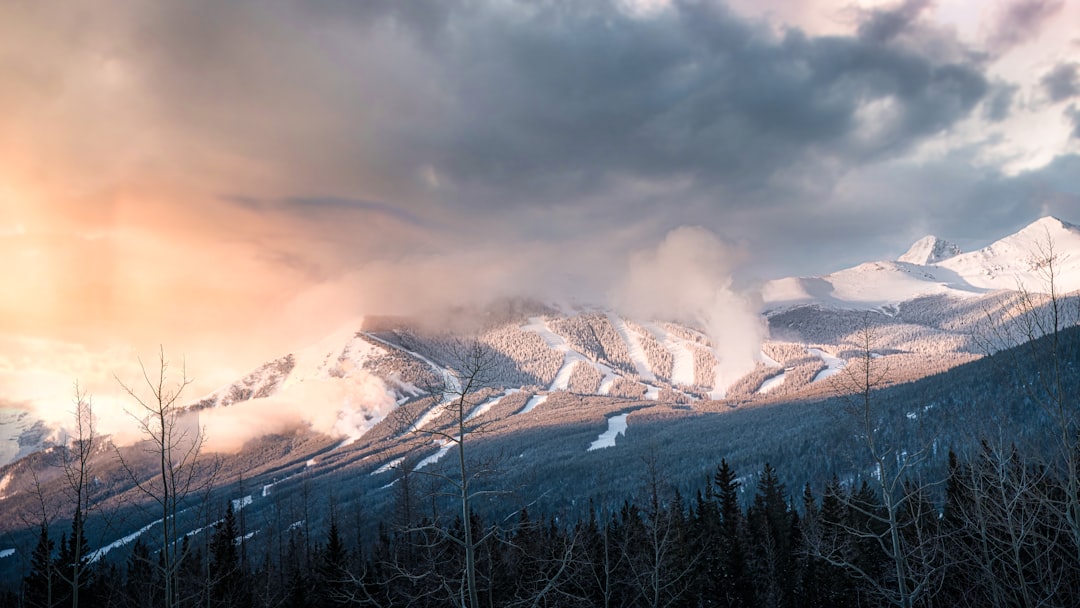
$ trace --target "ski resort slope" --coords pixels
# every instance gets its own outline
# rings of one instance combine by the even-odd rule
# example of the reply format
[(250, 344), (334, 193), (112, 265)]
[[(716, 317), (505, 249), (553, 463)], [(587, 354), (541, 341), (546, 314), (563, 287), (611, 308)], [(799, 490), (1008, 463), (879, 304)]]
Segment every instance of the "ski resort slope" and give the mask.
[(1019, 287), (1031, 292), (1044, 293), (1048, 292), (1049, 260), (1053, 255), (1056, 292), (1064, 293), (1080, 289), (1080, 228), (1052, 217), (1044, 217), (1013, 234), (971, 253), (960, 253), (955, 245), (933, 237), (920, 238), (899, 260), (870, 262), (819, 277), (789, 277), (770, 281), (762, 287), (766, 311), (807, 304), (837, 308), (873, 309), (884, 308), (924, 296), (943, 295), (955, 298), (977, 297), (998, 290), (1014, 290)]

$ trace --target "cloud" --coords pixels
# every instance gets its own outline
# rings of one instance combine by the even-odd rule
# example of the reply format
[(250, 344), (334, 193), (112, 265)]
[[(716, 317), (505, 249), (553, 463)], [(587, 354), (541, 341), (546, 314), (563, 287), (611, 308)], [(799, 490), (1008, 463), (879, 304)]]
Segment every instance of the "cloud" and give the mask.
[(205, 448), (215, 452), (237, 452), (249, 441), (265, 435), (287, 433), (300, 429), (310, 430), (350, 441), (356, 440), (386, 417), (396, 406), (393, 392), (388, 390), (380, 378), (360, 370), (351, 370), (347, 377), (315, 379), (287, 384), (283, 390), (271, 397), (235, 403), (227, 407), (210, 408), (198, 412), (198, 423), (205, 431)]
[(1080, 63), (1072, 62), (1062, 62), (1043, 75), (1040, 81), (1044, 91), (1051, 102), (1055, 103), (1067, 100), (1080, 95)]
[(986, 45), (993, 51), (1001, 53), (1035, 39), (1046, 24), (1065, 7), (1065, 0), (1013, 0), (1001, 3), (985, 27)]
[(1076, 104), (1070, 104), (1064, 111), (1066, 119), (1070, 122), (1073, 128), (1070, 136), (1075, 139), (1080, 139), (1080, 107)]
[(748, 295), (733, 289), (732, 273), (739, 260), (739, 256), (707, 230), (699, 227), (682, 227), (670, 232), (658, 246), (637, 252), (630, 259), (625, 277), (612, 293), (613, 304), (622, 312), (637, 319), (678, 321), (702, 328), (712, 341), (719, 360), (716, 389), (721, 390), (753, 369), (760, 356), (761, 344), (766, 335), (766, 328), (758, 313), (761, 304)]

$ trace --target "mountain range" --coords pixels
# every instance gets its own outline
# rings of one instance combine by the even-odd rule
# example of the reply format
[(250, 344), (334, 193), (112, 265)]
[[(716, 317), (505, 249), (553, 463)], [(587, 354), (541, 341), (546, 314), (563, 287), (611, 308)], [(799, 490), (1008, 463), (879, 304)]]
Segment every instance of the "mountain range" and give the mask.
[[(296, 492), (332, 492), (336, 504), (357, 505), (369, 513), (388, 508), (401, 469), (436, 471), (460, 434), (453, 396), (469, 395), (463, 421), (474, 430), (475, 455), (500, 462), (499, 486), (515, 488), (515, 497), (570, 511), (587, 499), (616, 500), (639, 482), (629, 464), (651, 454), (679, 469), (672, 482), (697, 478), (723, 457), (751, 472), (767, 461), (800, 460), (824, 446), (845, 442), (822, 413), (840, 392), (844, 367), (864, 354), (887, 363), (890, 377), (880, 386), (902, 387), (924, 378), (922, 404), (896, 401), (900, 420), (931, 420), (951, 399), (949, 374), (960, 374), (984, 355), (1006, 347), (1019, 311), (1080, 289), (1080, 228), (1048, 216), (979, 250), (967, 252), (933, 235), (921, 239), (896, 260), (869, 262), (822, 276), (778, 278), (763, 285), (761, 319), (766, 336), (751, 369), (733, 382), (723, 382), (717, 371), (731, 355), (699, 326), (662, 319), (630, 319), (604, 307), (562, 308), (530, 300), (503, 300), (464, 314), (469, 319), (452, 332), (428, 319), (371, 315), (358, 319), (314, 345), (272, 357), (245, 376), (189, 403), (185, 410), (207, 431), (208, 447), (222, 452), (213, 492), (260, 517), (307, 521), (328, 507), (305, 505), (306, 515), (297, 514)], [(46, 429), (22, 417), (7, 427), (18, 447), (0, 475), (0, 551), (0, 570), (13, 563), (32, 537), (16, 513), (33, 512), (36, 487), (59, 496), (62, 484)], [(99, 504), (123, 515), (120, 526), (99, 521), (96, 548), (103, 553), (123, 547), (154, 521), (141, 507), (146, 502), (113, 458), (117, 451), (134, 461), (138, 446), (109, 446), (96, 455), (95, 491)], [(485, 354), (483, 384), (466, 390), (469, 345), (480, 345)], [(859, 476), (859, 466), (836, 460), (805, 465), (815, 475)], [(859, 344), (859, 333), (872, 332), (873, 344)]]

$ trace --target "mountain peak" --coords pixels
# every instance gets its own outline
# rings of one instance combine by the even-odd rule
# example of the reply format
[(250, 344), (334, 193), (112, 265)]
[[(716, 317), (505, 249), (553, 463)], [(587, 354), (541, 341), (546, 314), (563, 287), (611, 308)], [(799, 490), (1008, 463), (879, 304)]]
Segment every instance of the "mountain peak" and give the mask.
[(1041, 234), (1045, 231), (1055, 232), (1063, 230), (1077, 230), (1077, 226), (1053, 216), (1048, 215), (1040, 218), (1019, 231), (1018, 234), (1033, 231), (1037, 231)]
[(931, 235), (923, 237), (914, 243), (905, 254), (899, 257), (896, 261), (920, 265), (927, 265), (936, 263), (955, 256), (961, 253), (960, 247), (952, 243)]

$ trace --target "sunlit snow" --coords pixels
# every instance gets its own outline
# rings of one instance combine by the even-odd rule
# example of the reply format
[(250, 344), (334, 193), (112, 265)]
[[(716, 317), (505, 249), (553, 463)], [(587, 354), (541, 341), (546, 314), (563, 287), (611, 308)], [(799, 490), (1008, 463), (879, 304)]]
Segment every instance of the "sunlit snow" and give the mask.
[(608, 418), (608, 428), (605, 432), (600, 434), (596, 440), (589, 446), (587, 451), (591, 451), (603, 448), (614, 447), (618, 435), (625, 435), (627, 427), (627, 420), (628, 414), (624, 414), (616, 415)]

